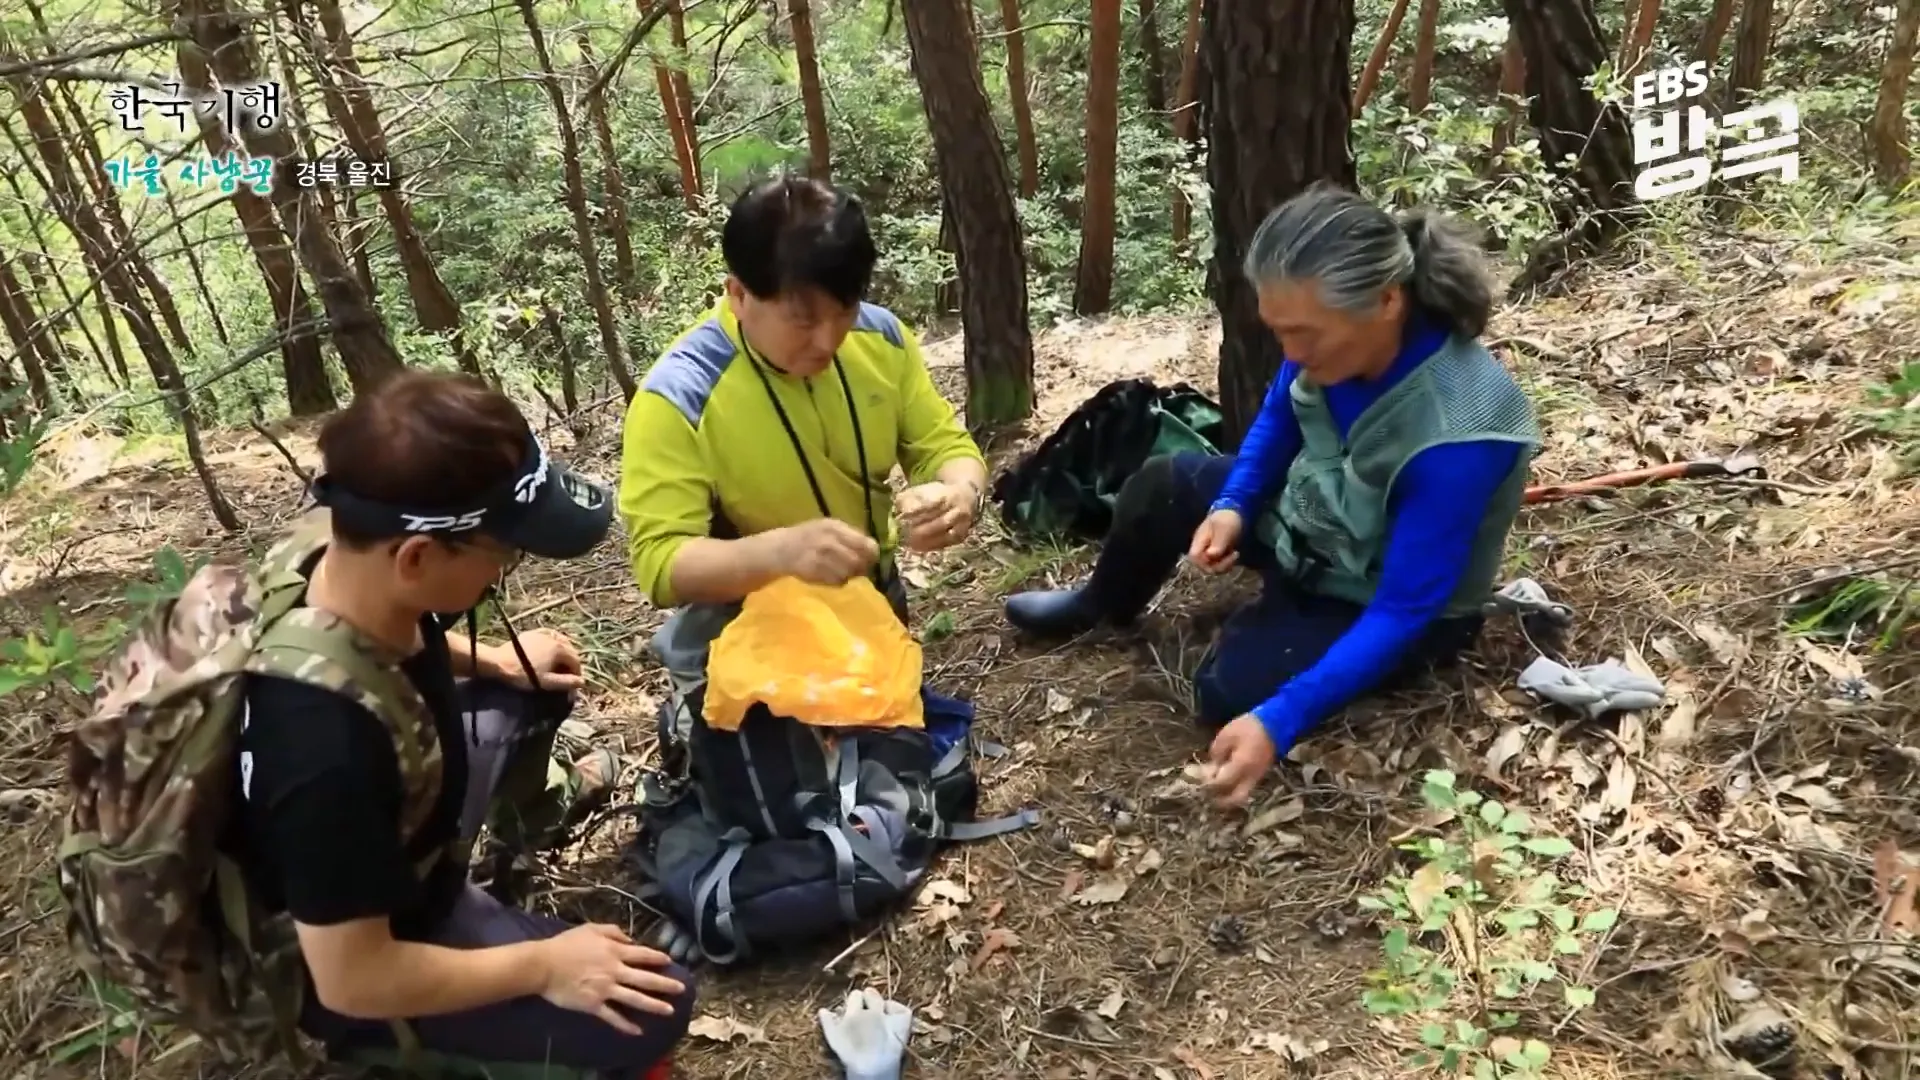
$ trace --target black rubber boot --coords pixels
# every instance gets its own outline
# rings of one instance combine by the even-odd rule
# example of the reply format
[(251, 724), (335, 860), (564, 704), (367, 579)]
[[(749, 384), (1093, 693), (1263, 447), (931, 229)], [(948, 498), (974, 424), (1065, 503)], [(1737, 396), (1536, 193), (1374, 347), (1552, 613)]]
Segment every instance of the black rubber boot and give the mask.
[(1105, 612), (1087, 595), (1087, 588), (1030, 591), (1010, 595), (1005, 602), (1005, 614), (1009, 623), (1022, 632), (1045, 638), (1073, 637), (1092, 629), (1106, 618)]
[(1125, 625), (1147, 607), (1172, 572), (1205, 512), (1210, 493), (1187, 491), (1171, 457), (1150, 458), (1123, 486), (1115, 502), (1114, 520), (1088, 582), (1076, 589), (1016, 593), (1005, 600), (1005, 616), (1016, 629), (1039, 637), (1058, 638), (1077, 636), (1103, 623)]

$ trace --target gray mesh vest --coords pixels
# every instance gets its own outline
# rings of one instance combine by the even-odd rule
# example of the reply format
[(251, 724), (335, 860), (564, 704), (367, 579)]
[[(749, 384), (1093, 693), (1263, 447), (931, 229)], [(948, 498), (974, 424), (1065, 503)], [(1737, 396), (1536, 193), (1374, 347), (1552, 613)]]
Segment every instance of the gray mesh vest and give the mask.
[(1302, 443), (1278, 499), (1259, 516), (1256, 536), (1273, 547), (1282, 570), (1300, 579), (1311, 592), (1365, 605), (1377, 589), (1390, 523), (1387, 510), (1394, 483), (1402, 466), (1423, 449), (1448, 443), (1499, 440), (1526, 447), (1487, 508), (1466, 571), (1446, 611), (1448, 616), (1477, 614), (1499, 577), (1507, 536), (1521, 503), (1532, 456), (1542, 441), (1531, 404), (1513, 378), (1480, 343), (1456, 335), (1357, 417), (1344, 444), (1320, 388), (1298, 376), (1290, 388), (1291, 403), (1302, 433)]

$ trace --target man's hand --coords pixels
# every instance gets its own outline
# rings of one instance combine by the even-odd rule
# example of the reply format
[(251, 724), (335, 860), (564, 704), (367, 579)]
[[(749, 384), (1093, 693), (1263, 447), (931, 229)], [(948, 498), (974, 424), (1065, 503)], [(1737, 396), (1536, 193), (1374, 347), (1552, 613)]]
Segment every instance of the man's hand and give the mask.
[(838, 519), (820, 518), (798, 525), (775, 530), (770, 534), (772, 566), (776, 576), (792, 576), (811, 583), (838, 586), (866, 574), (878, 558), (879, 548), (876, 541)]
[(905, 543), (910, 550), (921, 552), (940, 550), (963, 541), (973, 526), (978, 498), (976, 490), (969, 485), (934, 481), (903, 490), (895, 497), (895, 511), (906, 534)]
[(1274, 765), (1276, 758), (1276, 748), (1260, 721), (1251, 714), (1240, 716), (1222, 728), (1215, 737), (1210, 748), (1211, 775), (1204, 786), (1219, 808), (1228, 809), (1244, 807), (1257, 787)]
[[(533, 669), (531, 676), (522, 664), (511, 643), (490, 647), (493, 662), (500, 680), (525, 690), (566, 691), (578, 690), (584, 683), (582, 662), (574, 646), (564, 634), (548, 629), (537, 629), (517, 638)], [(532, 676), (538, 676), (537, 687)]]
[(675, 996), (685, 992), (685, 985), (650, 968), (665, 968), (671, 961), (665, 953), (636, 944), (620, 928), (605, 924), (587, 924), (572, 928), (544, 942), (542, 955), (546, 976), (540, 996), (556, 1006), (595, 1015), (626, 1035), (640, 1035), (641, 1029), (612, 1006), (617, 1005), (638, 1012), (672, 1017), (675, 1005), (654, 995)]
[(1244, 526), (1242, 515), (1231, 509), (1219, 509), (1209, 514), (1193, 534), (1188, 553), (1189, 559), (1207, 573), (1214, 574), (1224, 573), (1237, 564), (1237, 548)]

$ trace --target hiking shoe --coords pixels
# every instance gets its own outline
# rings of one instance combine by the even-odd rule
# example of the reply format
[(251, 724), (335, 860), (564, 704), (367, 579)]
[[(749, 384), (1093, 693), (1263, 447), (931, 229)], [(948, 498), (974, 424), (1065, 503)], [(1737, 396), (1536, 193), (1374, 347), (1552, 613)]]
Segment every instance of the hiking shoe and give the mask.
[(596, 748), (577, 758), (566, 768), (567, 780), (566, 807), (559, 831), (563, 835), (609, 802), (620, 773), (621, 763), (617, 756), (605, 748)]
[(1006, 599), (1004, 608), (1007, 621), (1018, 630), (1038, 637), (1063, 638), (1076, 636), (1094, 628), (1104, 620), (1105, 614), (1093, 602), (1083, 589), (1032, 591), (1013, 594)]

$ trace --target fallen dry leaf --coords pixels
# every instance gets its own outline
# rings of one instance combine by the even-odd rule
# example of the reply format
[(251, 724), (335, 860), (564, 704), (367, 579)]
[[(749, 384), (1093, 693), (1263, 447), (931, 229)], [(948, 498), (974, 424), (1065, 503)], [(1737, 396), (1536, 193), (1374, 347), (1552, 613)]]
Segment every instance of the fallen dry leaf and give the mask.
[(1126, 997), (1121, 989), (1115, 988), (1096, 1009), (1098, 1015), (1110, 1020), (1117, 1019), (1126, 1002)]
[(1003, 950), (1016, 949), (1020, 943), (1019, 936), (1007, 928), (997, 927), (990, 930), (984, 935), (983, 942), (970, 959), (969, 966), (972, 970), (977, 971), (996, 954)]
[(1070, 870), (1065, 876), (1058, 897), (1063, 903), (1079, 891), (1084, 881), (1084, 876), (1081, 870), (1076, 868)]
[(1530, 724), (1509, 724), (1500, 734), (1486, 753), (1484, 775), (1496, 781), (1504, 781), (1501, 771), (1508, 762), (1524, 751)]
[(1185, 1047), (1177, 1047), (1174, 1051), (1174, 1056), (1191, 1070), (1199, 1080), (1213, 1080), (1215, 1074), (1211, 1067), (1191, 1050)]
[(1920, 866), (1903, 854), (1890, 837), (1882, 841), (1875, 853), (1875, 883), (1876, 899), (1883, 913), (1882, 926), (1890, 932), (1909, 934), (1920, 932)]
[(964, 886), (957, 882), (943, 878), (929, 881), (916, 896), (915, 903), (919, 906), (931, 906), (938, 901), (945, 901), (955, 904), (965, 904), (970, 902), (971, 896)]
[(708, 1014), (695, 1018), (687, 1028), (689, 1034), (723, 1044), (729, 1044), (737, 1039), (744, 1040), (748, 1045), (768, 1042), (763, 1028), (745, 1023), (732, 1018)]
[(1664, 747), (1677, 747), (1691, 741), (1695, 734), (1697, 725), (1698, 705), (1692, 693), (1682, 693), (1662, 720), (1657, 740)]
[(1840, 800), (1824, 787), (1816, 784), (1800, 784), (1789, 789), (1785, 794), (1805, 804), (1813, 809), (1828, 812), (1839, 811), (1842, 807)]
[(1048, 688), (1045, 697), (1047, 714), (1056, 715), (1068, 711), (1072, 706), (1072, 699), (1057, 689)]
[(1142, 854), (1135, 868), (1136, 875), (1143, 875), (1155, 872), (1164, 864), (1164, 858), (1158, 850), (1150, 848)]
[(1125, 877), (1116, 875), (1104, 877), (1080, 891), (1074, 898), (1081, 905), (1104, 905), (1117, 903), (1126, 896), (1129, 886), (1129, 880)]
[(1439, 864), (1430, 862), (1423, 865), (1412, 875), (1406, 890), (1408, 904), (1416, 915), (1424, 919), (1434, 900), (1444, 892), (1446, 883), (1444, 873)]
[(1607, 786), (1599, 801), (1603, 812), (1625, 812), (1632, 804), (1637, 782), (1637, 775), (1624, 756), (1616, 756), (1608, 771)]
[(1691, 628), (1694, 635), (1706, 645), (1717, 661), (1730, 667), (1735, 666), (1747, 655), (1749, 644), (1714, 622), (1695, 622)]
[(1304, 815), (1304, 799), (1295, 797), (1265, 811), (1248, 821), (1243, 828), (1243, 836), (1251, 836), (1299, 819)]

